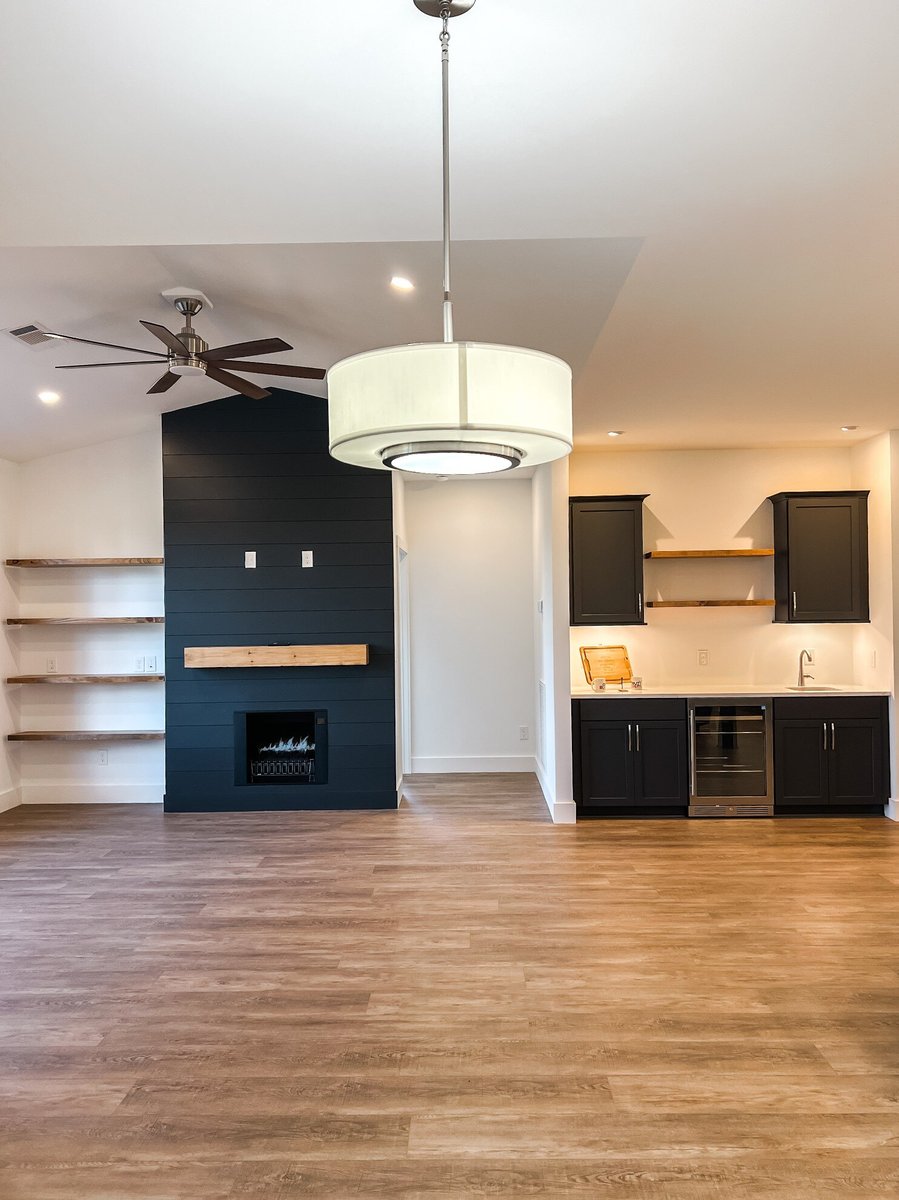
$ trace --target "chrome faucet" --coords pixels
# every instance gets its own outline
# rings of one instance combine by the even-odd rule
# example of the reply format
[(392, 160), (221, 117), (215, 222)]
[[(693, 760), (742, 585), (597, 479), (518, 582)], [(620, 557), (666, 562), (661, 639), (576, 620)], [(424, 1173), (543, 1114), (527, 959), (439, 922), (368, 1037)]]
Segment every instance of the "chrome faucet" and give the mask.
[(808, 673), (803, 670), (804, 662), (804, 658), (810, 666), (812, 662), (812, 653), (806, 649), (802, 649), (800, 653), (799, 662), (798, 687), (804, 687), (807, 679), (814, 679), (814, 676)]

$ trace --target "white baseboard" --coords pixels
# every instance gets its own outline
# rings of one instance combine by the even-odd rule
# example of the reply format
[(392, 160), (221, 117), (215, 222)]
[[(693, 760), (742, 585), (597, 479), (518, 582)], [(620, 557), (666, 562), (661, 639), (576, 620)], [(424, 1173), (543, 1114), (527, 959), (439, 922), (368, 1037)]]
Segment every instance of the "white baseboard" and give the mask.
[(19, 806), (22, 802), (21, 793), (21, 789), (17, 787), (8, 789), (0, 793), (0, 813), (4, 812)]
[(515, 756), (428, 757), (412, 757), (412, 774), (450, 773), (536, 773), (536, 762), (532, 755)]
[(23, 784), (20, 788), (21, 804), (113, 804), (140, 803), (163, 804), (164, 787), (160, 784), (93, 784), (60, 783), (56, 784)]
[(577, 819), (576, 806), (573, 800), (556, 800), (553, 795), (552, 790), (546, 777), (543, 765), (538, 761), (536, 765), (536, 774), (550, 814), (554, 824), (575, 824)]
[(891, 798), (885, 807), (884, 814), (888, 819), (895, 821), (899, 821), (899, 803), (896, 798)]
[(554, 824), (575, 824), (577, 820), (577, 814), (575, 801), (570, 800), (555, 801), (551, 808), (551, 815)]

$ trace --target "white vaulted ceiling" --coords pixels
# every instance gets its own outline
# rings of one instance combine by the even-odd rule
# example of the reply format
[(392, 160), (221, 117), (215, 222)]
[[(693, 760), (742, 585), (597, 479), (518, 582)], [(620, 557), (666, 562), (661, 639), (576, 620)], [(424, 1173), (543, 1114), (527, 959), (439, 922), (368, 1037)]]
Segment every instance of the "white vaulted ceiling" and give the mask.
[[(570, 356), (576, 374), (576, 431), (579, 444), (606, 443), (609, 428), (627, 429), (627, 445), (750, 445), (843, 442), (839, 424), (858, 424), (860, 437), (897, 425), (899, 277), (899, 73), (895, 69), (899, 5), (888, 0), (480, 0), (452, 29), (454, 229), (460, 243), (456, 276), (459, 335), (519, 342)], [(203, 0), (124, 4), (119, 0), (41, 0), (40, 4), (4, 6), (0, 21), (0, 170), (0, 329), (33, 320), (85, 336), (143, 346), (138, 317), (176, 323), (157, 293), (176, 282), (200, 287), (217, 303), (203, 331), (210, 341), (280, 334), (298, 348), (285, 360), (324, 365), (357, 348), (439, 335), (439, 28), (406, 0)], [(50, 362), (91, 361), (89, 348), (24, 348), (0, 335), (0, 457), (22, 458), (142, 428), (161, 409), (213, 398), (212, 384), (185, 379), (162, 397), (145, 397), (153, 367), (51, 375)], [(383, 285), (400, 268), (422, 285), (414, 297), (398, 298)], [(33, 400), (40, 386), (64, 391), (64, 402), (50, 412)]]

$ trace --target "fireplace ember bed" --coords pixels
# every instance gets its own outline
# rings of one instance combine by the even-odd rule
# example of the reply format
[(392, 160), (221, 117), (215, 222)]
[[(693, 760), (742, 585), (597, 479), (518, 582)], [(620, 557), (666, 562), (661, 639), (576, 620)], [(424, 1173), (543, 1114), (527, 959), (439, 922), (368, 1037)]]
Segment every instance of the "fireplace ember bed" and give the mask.
[(322, 784), (327, 781), (327, 710), (300, 710), (296, 711), (235, 712), (235, 780), (238, 785), (271, 786)]

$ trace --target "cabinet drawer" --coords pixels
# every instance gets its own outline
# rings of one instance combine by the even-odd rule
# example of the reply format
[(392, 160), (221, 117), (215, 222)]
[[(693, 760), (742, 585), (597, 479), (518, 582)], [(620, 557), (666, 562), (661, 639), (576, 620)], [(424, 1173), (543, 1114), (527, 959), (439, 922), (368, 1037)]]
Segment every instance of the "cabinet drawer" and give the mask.
[(886, 712), (886, 698), (873, 696), (848, 696), (836, 693), (813, 696), (779, 697), (774, 699), (774, 720), (798, 719), (809, 720), (867, 719), (884, 717)]
[(682, 698), (661, 698), (629, 697), (608, 695), (574, 701), (580, 708), (580, 721), (616, 720), (633, 721), (668, 720), (686, 719), (686, 700)]

